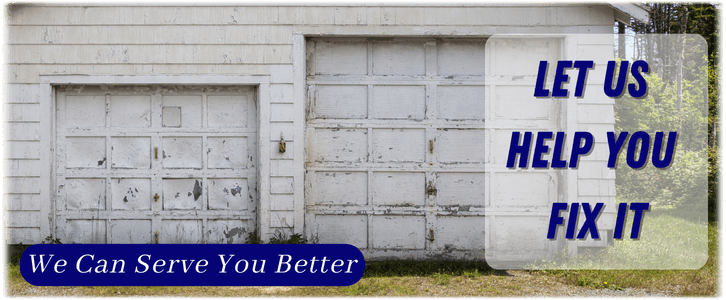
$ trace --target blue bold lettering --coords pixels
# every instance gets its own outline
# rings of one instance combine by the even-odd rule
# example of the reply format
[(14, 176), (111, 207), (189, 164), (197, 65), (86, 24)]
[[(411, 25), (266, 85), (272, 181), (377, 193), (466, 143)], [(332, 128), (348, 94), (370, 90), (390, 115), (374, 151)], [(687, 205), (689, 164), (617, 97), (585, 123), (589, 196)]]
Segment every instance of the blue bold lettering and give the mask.
[(632, 210), (635, 212), (634, 217), (631, 233), (631, 239), (638, 239), (642, 220), (644, 212), (649, 210), (649, 203), (631, 203), (630, 208)]
[(567, 97), (567, 89), (562, 89), (561, 87), (563, 83), (567, 83), (569, 80), (569, 76), (563, 71), (567, 68), (572, 68), (572, 61), (568, 61), (558, 61), (557, 67), (556, 69), (552, 94), (553, 97)]
[(642, 73), (649, 73), (649, 68), (647, 62), (642, 60), (639, 60), (634, 62), (631, 68), (631, 73), (636, 81), (638, 86), (636, 90), (636, 84), (632, 83), (628, 85), (628, 90), (630, 95), (635, 98), (639, 98), (645, 96), (647, 92), (647, 83), (641, 74)]
[[(629, 143), (626, 157), (628, 166), (634, 169), (638, 169), (644, 166), (647, 161), (650, 145), (649, 134), (643, 131), (638, 131), (631, 136)], [(635, 158), (635, 153), (637, 149), (638, 145), (638, 141), (642, 142), (641, 143), (639, 156), (637, 160)]]
[(556, 235), (557, 226), (564, 223), (564, 219), (559, 216), (560, 211), (567, 209), (568, 205), (567, 203), (553, 203), (548, 229), (548, 233), (547, 238), (550, 239), (554, 239)]
[[(574, 139), (574, 144), (572, 150), (569, 168), (576, 168), (579, 160), (579, 156), (587, 154), (592, 150), (594, 139), (591, 133), (582, 131), (577, 131), (579, 132), (575, 132)], [(582, 145), (583, 140), (586, 142)]]
[(575, 97), (583, 97), (584, 88), (588, 70), (589, 69), (593, 68), (594, 62), (592, 61), (575, 61), (574, 67), (579, 69), (577, 81), (576, 86)]
[(520, 132), (516, 131), (512, 133), (506, 168), (514, 168), (515, 163), (518, 153), (519, 155), (519, 168), (527, 168), (532, 132), (525, 132), (522, 145), (519, 145), (519, 140)]
[(610, 149), (607, 167), (610, 168), (615, 168), (619, 157), (619, 153), (628, 137), (629, 133), (627, 132), (621, 132), (618, 136), (616, 141), (614, 136), (614, 132), (607, 132), (609, 151)]
[(557, 132), (556, 137), (556, 142), (555, 147), (553, 153), (553, 159), (551, 165), (552, 168), (565, 168), (567, 165), (566, 161), (565, 161), (561, 159), (562, 151), (565, 140), (565, 133), (563, 132)]
[(547, 160), (541, 160), (541, 156), (549, 151), (549, 147), (545, 144), (545, 140), (552, 139), (552, 132), (538, 132), (536, 141), (534, 149), (533, 161), (532, 166), (534, 168), (547, 168), (548, 164)]
[(567, 229), (566, 234), (566, 239), (573, 239), (574, 237), (575, 230), (577, 226), (577, 219), (579, 215), (579, 203), (572, 203), (570, 207), (570, 213), (569, 213)]
[(615, 239), (622, 239), (623, 228), (627, 214), (628, 204), (626, 203), (620, 203), (618, 206), (618, 210), (617, 215), (616, 224), (613, 237)]
[(619, 74), (615, 90), (612, 88), (612, 84), (615, 70), (615, 61), (609, 61), (607, 67), (604, 85), (604, 91), (607, 96), (612, 97), (620, 97), (624, 93), (625, 83), (627, 78), (629, 62), (627, 61), (622, 61), (620, 67)]
[(605, 203), (596, 203), (595, 207), (591, 212), (589, 203), (582, 203), (583, 209), (585, 216), (585, 220), (581, 229), (578, 234), (577, 239), (584, 239), (589, 231), (593, 239), (599, 239), (599, 234), (597, 230), (597, 226), (596, 222), (597, 218), (601, 211)]
[(545, 89), (544, 86), (546, 78), (546, 74), (548, 66), (548, 62), (546, 61), (540, 61), (538, 72), (538, 76), (537, 79), (534, 93), (534, 97), (549, 97), (550, 93), (549, 94), (549, 90)]
[(653, 165), (658, 168), (666, 168), (672, 163), (675, 146), (677, 138), (677, 132), (669, 132), (664, 158), (661, 160), (660, 156), (664, 132), (656, 132), (656, 135), (653, 148), (652, 161)]

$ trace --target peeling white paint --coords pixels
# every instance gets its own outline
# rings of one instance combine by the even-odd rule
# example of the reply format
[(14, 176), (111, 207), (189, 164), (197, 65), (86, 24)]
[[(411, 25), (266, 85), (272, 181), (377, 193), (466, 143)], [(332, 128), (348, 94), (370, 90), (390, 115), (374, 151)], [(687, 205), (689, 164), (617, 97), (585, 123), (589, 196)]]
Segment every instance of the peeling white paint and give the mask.
[[(57, 101), (57, 145), (55, 211), (56, 236), (64, 243), (203, 243), (224, 241), (238, 243), (244, 242), (248, 233), (254, 230), (257, 208), (256, 109), (255, 90), (249, 87), (179, 86), (77, 86), (59, 86)], [(166, 121), (163, 106), (182, 107), (178, 117), (179, 127), (163, 126)], [(228, 231), (224, 238), (210, 232), (214, 228)]]

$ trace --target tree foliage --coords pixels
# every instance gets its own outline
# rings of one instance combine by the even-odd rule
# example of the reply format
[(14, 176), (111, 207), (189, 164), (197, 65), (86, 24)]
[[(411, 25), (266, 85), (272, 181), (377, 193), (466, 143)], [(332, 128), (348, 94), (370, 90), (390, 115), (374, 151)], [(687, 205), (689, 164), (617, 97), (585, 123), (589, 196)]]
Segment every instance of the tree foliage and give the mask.
[[(681, 195), (668, 195), (672, 190), (683, 191), (701, 184), (693, 182), (688, 183), (688, 175), (707, 167), (708, 177), (709, 220), (715, 220), (718, 181), (720, 160), (718, 139), (720, 120), (718, 113), (720, 105), (720, 46), (718, 42), (720, 33), (719, 12), (712, 3), (651, 3), (646, 5), (650, 11), (650, 20), (646, 23), (633, 22), (629, 28), (636, 34), (698, 34), (704, 38), (708, 47), (706, 69), (683, 73), (679, 70), (701, 68), (693, 63), (703, 61), (704, 57), (693, 57), (694, 51), (688, 51), (691, 45), (686, 41), (671, 43), (660, 43), (650, 39), (636, 40), (633, 45), (634, 56), (638, 59), (645, 59), (659, 76), (653, 75), (648, 76), (649, 94), (645, 99), (635, 99), (624, 97), (616, 100), (616, 130), (651, 132), (671, 128), (679, 128), (678, 152), (674, 165), (674, 178), (659, 178), (653, 169), (636, 172), (622, 168), (617, 171), (617, 182), (627, 187), (622, 191), (632, 197), (648, 192), (644, 189), (625, 183), (643, 181), (641, 187), (657, 179), (665, 186), (647, 186), (650, 192), (660, 193), (661, 199), (675, 205), (688, 200)], [(707, 150), (701, 151), (702, 141), (707, 142)], [(666, 50), (675, 48), (682, 50), (670, 53)]]

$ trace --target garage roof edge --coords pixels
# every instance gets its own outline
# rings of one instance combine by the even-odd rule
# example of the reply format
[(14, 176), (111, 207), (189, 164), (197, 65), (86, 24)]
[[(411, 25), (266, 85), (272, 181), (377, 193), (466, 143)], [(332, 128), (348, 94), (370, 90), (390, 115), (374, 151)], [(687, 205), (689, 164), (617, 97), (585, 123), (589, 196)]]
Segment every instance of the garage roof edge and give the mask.
[(640, 3), (609, 3), (616, 11), (615, 15), (615, 19), (628, 25), (631, 23), (631, 18), (643, 23), (647, 23), (649, 20), (649, 11), (648, 7), (644, 4)]

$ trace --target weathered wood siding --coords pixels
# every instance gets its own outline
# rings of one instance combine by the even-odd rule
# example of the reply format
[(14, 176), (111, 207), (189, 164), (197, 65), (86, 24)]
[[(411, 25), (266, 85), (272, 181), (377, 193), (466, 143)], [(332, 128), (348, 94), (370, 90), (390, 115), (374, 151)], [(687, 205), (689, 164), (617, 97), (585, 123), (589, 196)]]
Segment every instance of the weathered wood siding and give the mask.
[[(269, 216), (260, 216), (264, 233), (279, 230), (302, 233), (304, 224), (304, 154), (305, 70), (304, 35), (385, 36), (460, 36), (483, 37), (500, 33), (611, 33), (614, 13), (609, 5), (547, 5), (534, 7), (521, 5), (461, 6), (373, 6), (153, 6), (10, 5), (8, 15), (5, 112), (6, 177), (5, 200), (9, 243), (38, 243), (53, 233), (50, 207), (52, 207), (51, 165), (55, 163), (50, 152), (53, 138), (50, 109), (40, 106), (40, 97), (53, 92), (41, 84), (41, 75), (269, 75), (269, 113), (259, 115), (268, 128), (270, 147), (259, 145), (271, 163), (259, 167), (270, 171), (271, 178), (261, 178), (260, 194), (269, 196)], [(610, 185), (612, 174), (599, 174), (593, 169), (581, 184)], [(355, 117), (361, 114), (362, 106), (345, 111), (316, 110), (322, 117)], [(596, 115), (586, 120), (590, 130), (603, 130), (613, 122), (609, 119), (595, 119)], [(482, 113), (475, 111), (461, 112), (442, 107), (441, 116)], [(395, 110), (382, 109), (371, 113), (396, 120)], [(324, 224), (342, 224), (332, 216), (314, 225), (325, 230)], [(286, 142), (288, 151), (280, 153), (275, 145), (281, 138)], [(381, 157), (397, 160), (401, 154), (380, 152)], [(587, 114), (590, 107), (582, 106), (582, 113)], [(361, 66), (350, 65), (351, 73)], [(405, 94), (413, 97), (417, 92), (413, 90)], [(379, 92), (374, 89), (366, 92), (375, 95)], [(446, 90), (441, 90), (441, 97), (447, 97)], [(422, 113), (412, 108), (411, 115)], [(89, 225), (78, 223), (78, 228)]]

